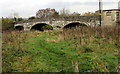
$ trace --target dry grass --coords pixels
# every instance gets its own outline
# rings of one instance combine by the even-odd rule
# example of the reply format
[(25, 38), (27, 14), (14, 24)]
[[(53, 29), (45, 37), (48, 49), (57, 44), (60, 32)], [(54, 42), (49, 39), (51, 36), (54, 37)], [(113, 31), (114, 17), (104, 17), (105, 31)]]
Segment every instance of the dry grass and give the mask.
[[(25, 51), (29, 49), (24, 49), (24, 47), (22, 47), (22, 45), (28, 38), (33, 36), (33, 40), (30, 41), (34, 41), (36, 39), (34, 39), (35, 37), (42, 41), (46, 40), (48, 43), (46, 43), (45, 41), (46, 47), (49, 42), (50, 43), (55, 42), (53, 45), (56, 45), (58, 43), (59, 45), (59, 42), (66, 41), (66, 43), (72, 40), (76, 42), (74, 44), (74, 42), (69, 45), (72, 46), (76, 49), (75, 52), (79, 54), (87, 53), (91, 52), (100, 54), (101, 55), (107, 52), (108, 53), (116, 55), (118, 55), (119, 50), (118, 50), (120, 47), (120, 31), (119, 33), (120, 27), (85, 27), (79, 27), (75, 28), (69, 29), (65, 29), (62, 31), (46, 31), (42, 32), (38, 31), (11, 31), (3, 32), (3, 48), (4, 46), (2, 53), (3, 51), (3, 58), (4, 60), (3, 65), (12, 64), (12, 65), (5, 66), (3, 71), (11, 71), (11, 66), (14, 70), (15, 67), (15, 71), (16, 69), (20, 69), (16, 71), (18, 71), (27, 72), (27, 71), (30, 72), (33, 67), (28, 65), (29, 61), (32, 64), (36, 63), (34, 62), (30, 59), (34, 56), (25, 56), (23, 55), (29, 52), (28, 50), (27, 52)], [(104, 62), (100, 60), (94, 62), (95, 68), (92, 68), (96, 70), (99, 68), (97, 67), (102, 67), (104, 66)], [(44, 40), (41, 40), (40, 38), (40, 34), (47, 36)], [(54, 48), (54, 52), (58, 50), (55, 49), (63, 48), (64, 43), (63, 45), (60, 46), (58, 45), (59, 47)], [(55, 47), (49, 45), (48, 49), (49, 48), (53, 49), (53, 48), (50, 47)], [(30, 49), (33, 46), (31, 45), (27, 47)], [(65, 49), (68, 54), (67, 50), (70, 50), (65, 48), (64, 47), (64, 51)], [(115, 45), (116, 47), (111, 48), (113, 47), (110, 45)], [(37, 45), (36, 43), (36, 47), (37, 49)], [(106, 69), (106, 68), (104, 70), (108, 71)], [(50, 38), (46, 38), (49, 37), (50, 35)], [(28, 53), (31, 54), (32, 52)], [(84, 48), (84, 49), (82, 48), (83, 46)], [(44, 47), (43, 50), (45, 50)], [(36, 54), (35, 58), (37, 56)], [(44, 55), (43, 55), (44, 57), (46, 56)], [(10, 62), (7, 61), (9, 60)], [(67, 45), (66, 47), (68, 47)], [(49, 54), (48, 52), (47, 54)], [(38, 60), (37, 62), (39, 62)], [(49, 63), (48, 61), (47, 63)], [(54, 37), (55, 36), (57, 37)], [(13, 49), (14, 48), (16, 49)], [(18, 54), (15, 54), (16, 53)], [(19, 55), (21, 56), (18, 56)], [(82, 69), (82, 66), (81, 67)], [(7, 67), (9, 68), (6, 68)]]
[[(72, 40), (76, 40), (77, 42), (74, 47), (76, 48), (80, 48), (84, 46), (89, 47), (87, 48), (91, 48), (93, 49), (89, 51), (94, 51), (94, 52), (104, 48), (106, 44), (111, 44), (116, 45), (117, 48), (120, 48), (120, 34), (119, 29), (120, 31), (120, 26), (115, 26), (113, 27), (78, 27), (70, 29), (64, 29), (63, 33), (62, 31), (62, 35), (64, 38), (64, 40), (69, 40), (67, 41)], [(115, 54), (119, 52), (119, 50), (117, 49), (110, 48), (106, 48), (105, 51), (109, 51), (107, 52), (111, 51), (115, 52)], [(82, 51), (78, 50), (81, 52), (85, 52), (81, 50)]]

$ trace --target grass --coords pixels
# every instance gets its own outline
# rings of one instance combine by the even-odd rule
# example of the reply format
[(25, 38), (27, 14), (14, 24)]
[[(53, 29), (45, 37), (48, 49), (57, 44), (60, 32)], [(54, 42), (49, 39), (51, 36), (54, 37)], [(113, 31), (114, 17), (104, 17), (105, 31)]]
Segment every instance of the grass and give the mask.
[[(116, 43), (113, 39), (110, 43), (107, 38), (103, 37), (94, 37), (93, 35), (89, 37), (89, 39), (85, 37), (85, 34), (82, 39), (82, 45), (80, 42), (80, 38), (76, 38), (74, 37), (79, 37), (78, 34), (79, 33), (74, 31), (76, 30), (70, 30), (68, 31), (49, 31), (41, 32), (37, 31), (27, 32), (22, 31), (12, 32), (4, 32), (3, 35), (4, 36), (3, 39), (3, 72), (63, 72), (73, 72), (73, 70), (72, 61), (76, 60), (78, 63), (79, 71), (82, 72), (89, 72), (87, 71), (94, 72), (115, 72), (115, 69), (118, 63), (118, 54), (114, 54), (119, 51), (119, 47), (116, 46)], [(69, 35), (73, 32), (72, 36)], [(119, 42), (117, 42), (117, 45), (119, 45)]]

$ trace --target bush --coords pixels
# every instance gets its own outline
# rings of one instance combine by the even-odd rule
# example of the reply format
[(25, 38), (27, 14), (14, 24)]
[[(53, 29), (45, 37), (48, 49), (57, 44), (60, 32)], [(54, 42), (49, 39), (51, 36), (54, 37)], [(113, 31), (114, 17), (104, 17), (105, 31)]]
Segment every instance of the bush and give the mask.
[(17, 21), (23, 21), (23, 18), (18, 18)]
[(53, 27), (49, 25), (45, 25), (44, 27), (43, 25), (41, 29), (44, 30), (53, 30)]
[(6, 18), (2, 18), (2, 30), (14, 30), (14, 25), (15, 21), (12, 19)]
[(29, 21), (31, 19), (35, 19), (34, 15), (33, 17), (29, 17)]

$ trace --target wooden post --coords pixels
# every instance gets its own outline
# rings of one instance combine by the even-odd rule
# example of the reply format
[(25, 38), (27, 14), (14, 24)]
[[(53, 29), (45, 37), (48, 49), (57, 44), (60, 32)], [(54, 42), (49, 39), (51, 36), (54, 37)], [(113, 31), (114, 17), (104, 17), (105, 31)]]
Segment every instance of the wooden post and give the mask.
[(101, 0), (99, 0), (99, 23), (101, 27), (101, 21), (102, 21), (101, 17), (102, 11), (102, 6), (101, 2), (102, 4)]
[(73, 68), (74, 72), (79, 72), (78, 63), (77, 61), (72, 61)]

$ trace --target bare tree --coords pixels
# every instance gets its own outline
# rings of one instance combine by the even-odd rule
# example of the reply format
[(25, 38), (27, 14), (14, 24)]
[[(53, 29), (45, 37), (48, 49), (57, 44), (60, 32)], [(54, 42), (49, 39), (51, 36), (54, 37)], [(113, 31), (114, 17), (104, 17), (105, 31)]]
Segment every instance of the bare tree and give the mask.
[(70, 11), (67, 9), (64, 8), (59, 11), (59, 12), (61, 16), (69, 16), (70, 15)]

